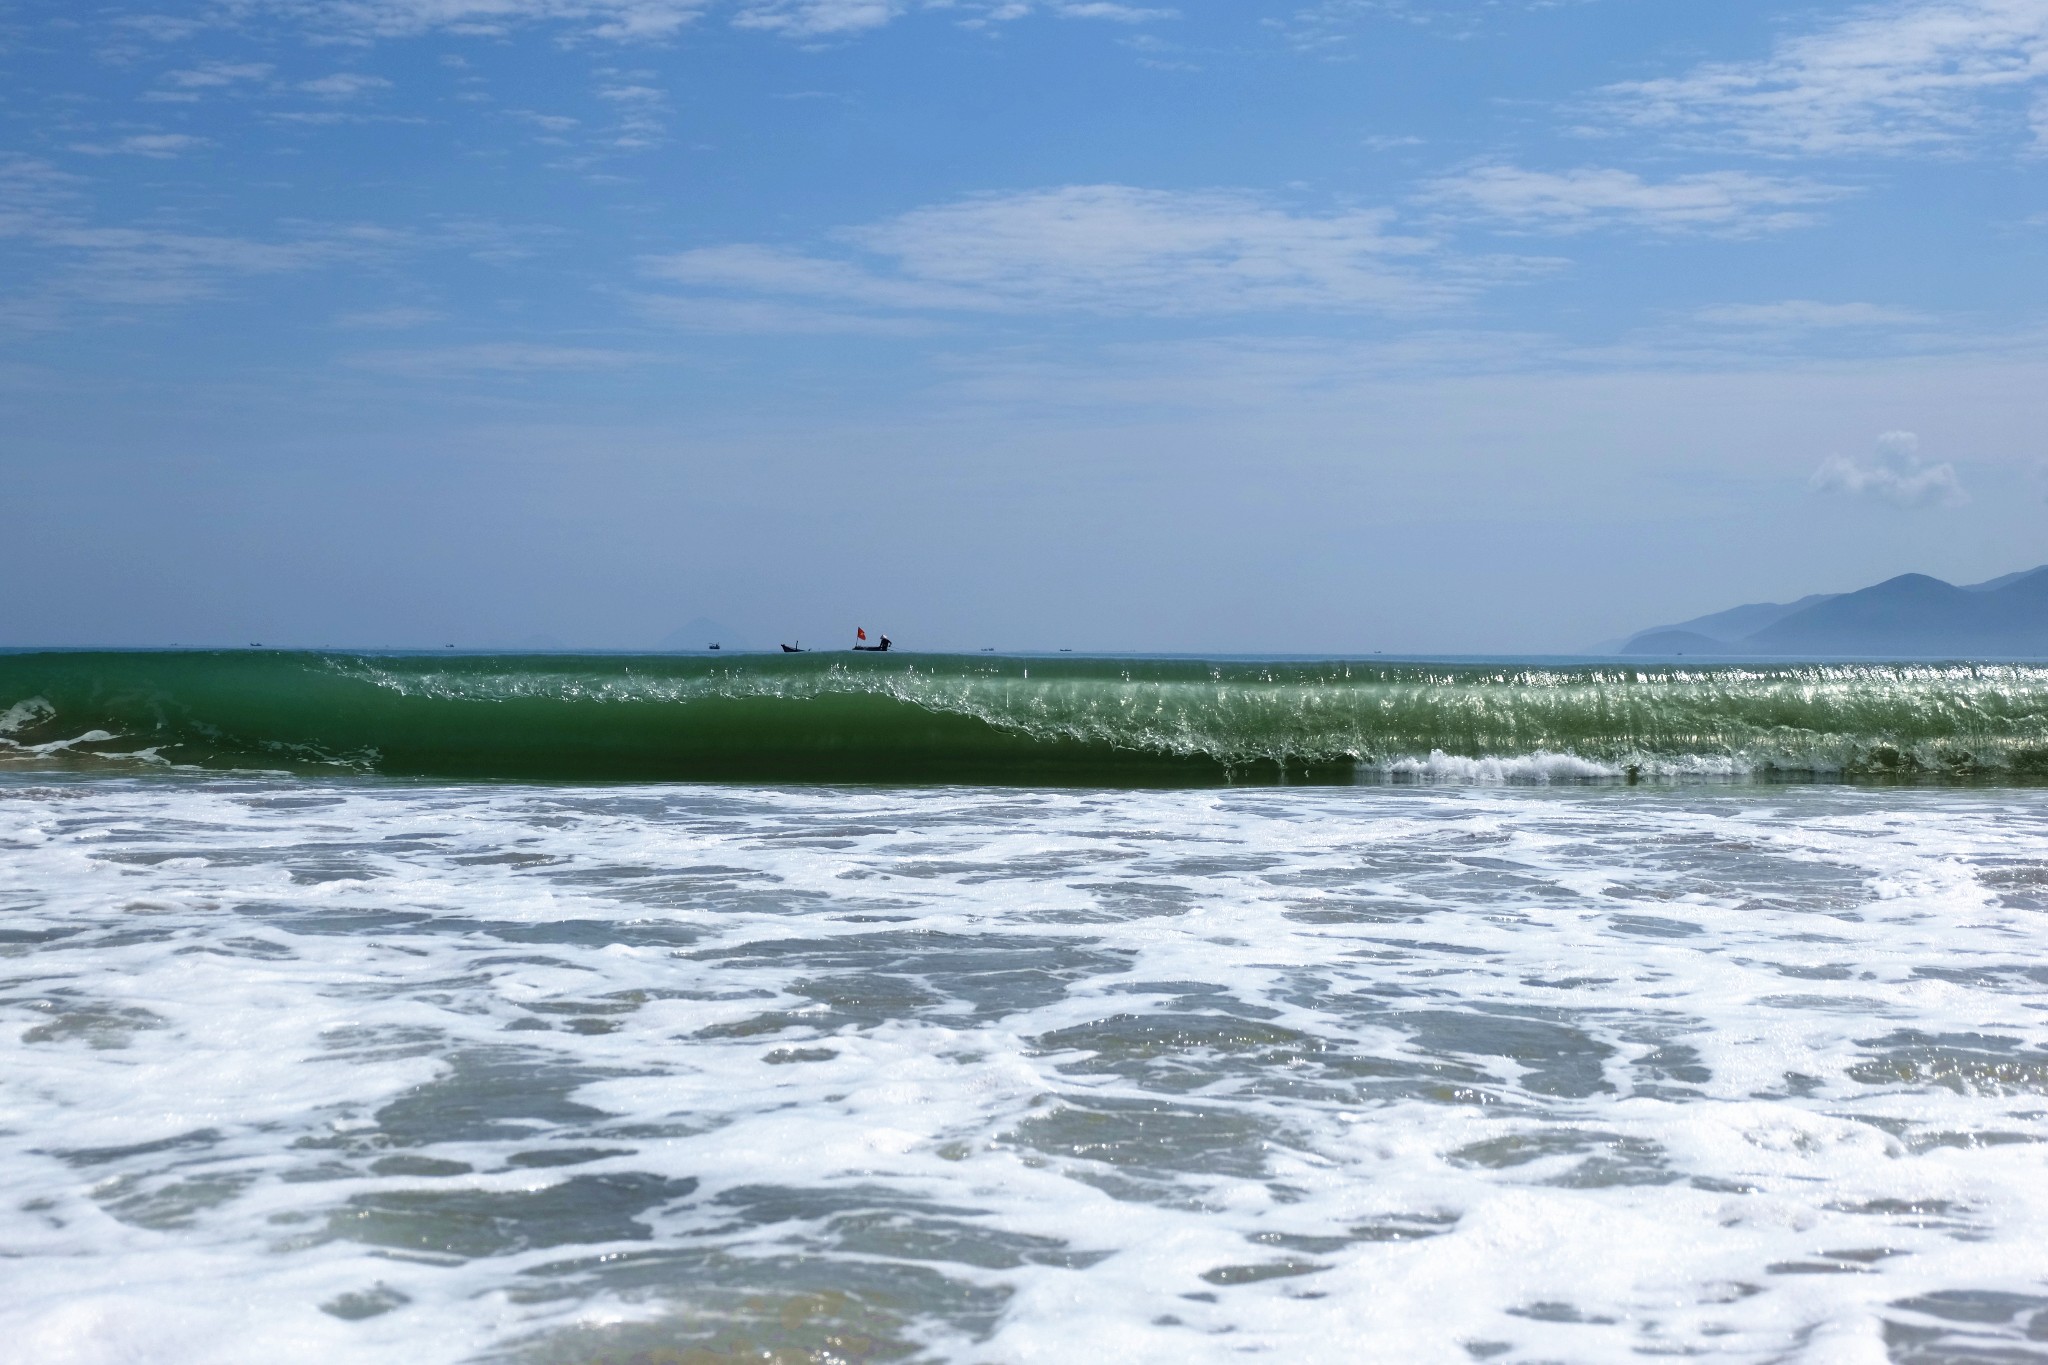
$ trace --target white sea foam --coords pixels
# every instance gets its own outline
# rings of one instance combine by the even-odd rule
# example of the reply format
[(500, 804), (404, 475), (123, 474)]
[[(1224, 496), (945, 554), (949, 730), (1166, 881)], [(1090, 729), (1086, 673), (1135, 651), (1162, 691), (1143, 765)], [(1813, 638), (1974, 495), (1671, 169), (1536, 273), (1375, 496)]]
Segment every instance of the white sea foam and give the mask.
[(15, 734), (55, 716), (55, 707), (45, 698), (38, 696), (18, 701), (8, 706), (5, 711), (0, 711), (0, 736)]
[(1445, 787), (1151, 793), (466, 787), (291, 780), (0, 778), (0, 870), (8, 1063), (0, 1084), (0, 1232), (10, 1272), (0, 1337), (37, 1362), (564, 1360), (665, 1345), (886, 1357), (892, 1341), (948, 1361), (1592, 1359), (1702, 1352), (1733, 1360), (1882, 1361), (1893, 1343), (2020, 1352), (2048, 1320), (2048, 968), (2048, 792), (1461, 785), (1531, 781), (1529, 772), (1444, 770)]

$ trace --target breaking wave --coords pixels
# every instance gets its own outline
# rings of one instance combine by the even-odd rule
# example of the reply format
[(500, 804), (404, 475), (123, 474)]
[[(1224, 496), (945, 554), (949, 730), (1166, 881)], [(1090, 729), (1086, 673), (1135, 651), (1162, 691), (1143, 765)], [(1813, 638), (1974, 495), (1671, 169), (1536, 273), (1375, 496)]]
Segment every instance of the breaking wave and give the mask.
[(1632, 667), (910, 655), (864, 656), (463, 655), (182, 651), (0, 655), (0, 759), (11, 766), (121, 763), (505, 779), (952, 782), (1166, 786), (1235, 782), (1532, 782), (1786, 777), (2048, 781), (2048, 666), (2008, 664), (1824, 664), (1768, 666)]

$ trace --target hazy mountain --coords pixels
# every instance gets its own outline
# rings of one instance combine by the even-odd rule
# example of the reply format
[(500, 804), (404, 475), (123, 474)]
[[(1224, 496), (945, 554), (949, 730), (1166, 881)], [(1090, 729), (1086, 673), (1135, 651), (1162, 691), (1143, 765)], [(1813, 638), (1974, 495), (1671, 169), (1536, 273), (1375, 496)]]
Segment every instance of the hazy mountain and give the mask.
[(1906, 574), (1852, 593), (1812, 596), (1791, 604), (1754, 604), (1631, 636), (1619, 652), (1635, 655), (1726, 654), (1730, 655), (1948, 657), (1991, 656), (2048, 656), (2048, 565), (1962, 588), (1921, 574)]
[[(1835, 594), (1812, 594), (1791, 603), (1765, 603), (1747, 604), (1673, 624), (1653, 627), (1631, 635), (1621, 652), (1642, 652), (1636, 647), (1654, 636), (1669, 634), (1689, 634), (1707, 638), (1707, 642), (1721, 644), (1753, 634), (1796, 612), (1831, 599)], [(1669, 651), (1660, 649), (1652, 652), (1694, 652), (1690, 650)]]
[(1961, 585), (1965, 591), (1975, 592), (1996, 590), (2021, 579), (2030, 577), (2048, 566), (2042, 566), (2038, 568), (2018, 571), (2000, 576), (1977, 584)]

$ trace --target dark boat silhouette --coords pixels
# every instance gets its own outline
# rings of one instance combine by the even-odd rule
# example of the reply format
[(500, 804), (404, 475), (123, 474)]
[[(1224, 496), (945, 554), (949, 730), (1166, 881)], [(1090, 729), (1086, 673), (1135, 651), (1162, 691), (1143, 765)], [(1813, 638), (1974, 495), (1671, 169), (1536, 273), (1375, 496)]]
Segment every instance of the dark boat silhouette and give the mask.
[(800, 640), (797, 645), (785, 644), (781, 644), (780, 649), (785, 653), (793, 653), (810, 652), (800, 647)]

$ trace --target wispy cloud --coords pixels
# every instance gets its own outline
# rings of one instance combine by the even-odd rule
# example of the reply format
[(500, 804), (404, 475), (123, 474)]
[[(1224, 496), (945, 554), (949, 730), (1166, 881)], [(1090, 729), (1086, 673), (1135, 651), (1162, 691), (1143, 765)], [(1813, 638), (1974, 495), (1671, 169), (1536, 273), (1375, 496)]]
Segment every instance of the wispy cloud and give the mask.
[(350, 100), (371, 92), (391, 88), (392, 82), (384, 77), (356, 72), (339, 72), (327, 76), (300, 82), (297, 87), (301, 91), (329, 100)]
[(1541, 10), (1591, 2), (1587, 0), (1319, 0), (1284, 17), (1268, 18), (1267, 24), (1281, 32), (1296, 49), (1338, 60), (1351, 55), (1358, 32), (1368, 24), (1393, 22), (1425, 29), (1456, 39), (1470, 38), (1480, 30), (1490, 12), (1506, 8)]
[(183, 41), (201, 30), (205, 26), (195, 18), (156, 14), (116, 15), (112, 20), (117, 29), (160, 43)]
[(1488, 164), (1434, 181), (1424, 192), (1424, 201), (1449, 214), (1494, 222), (1518, 231), (1571, 234), (1613, 226), (1659, 233), (1697, 233), (1743, 236), (1807, 226), (1817, 221), (1813, 208), (1853, 192), (1845, 188), (1804, 179), (1770, 177), (1735, 171), (1710, 171), (1652, 181), (1620, 168), (1585, 167), (1563, 172), (1534, 171), (1503, 164)]
[(159, 133), (132, 135), (104, 143), (72, 143), (70, 150), (92, 156), (134, 155), (155, 159), (170, 159), (208, 144), (208, 139), (192, 135)]
[(666, 138), (667, 99), (663, 91), (649, 82), (654, 78), (651, 72), (602, 72), (604, 79), (596, 94), (618, 111), (618, 123), (609, 141), (614, 148), (630, 151), (642, 150), (660, 145)]
[(731, 19), (735, 27), (768, 30), (799, 39), (830, 39), (881, 27), (915, 9), (950, 11), (958, 21), (974, 26), (1012, 22), (1040, 12), (1056, 17), (1136, 25), (1177, 18), (1179, 12), (1171, 8), (1139, 6), (1104, 0), (999, 0), (959, 4), (947, 0), (742, 0)]
[(1307, 311), (1414, 313), (1468, 296), (1478, 280), (1422, 268), (1433, 244), (1391, 231), (1391, 215), (1381, 210), (1296, 212), (1257, 195), (1234, 192), (1170, 192), (1103, 184), (970, 197), (835, 234), (838, 252), (804, 252), (754, 245), (714, 247), (650, 258), (643, 266), (654, 277), (726, 294), (767, 295), (902, 312), (1050, 312), (1181, 316)]
[(458, 251), (480, 263), (502, 268), (519, 264), (534, 258), (561, 236), (561, 229), (543, 225), (517, 225), (476, 218), (454, 218), (435, 221), (422, 235), (426, 245)]
[(443, 319), (445, 315), (435, 310), (413, 306), (396, 306), (387, 308), (344, 313), (335, 318), (334, 325), (340, 328), (352, 330), (407, 330), (428, 325)]
[(635, 300), (643, 315), (654, 322), (695, 331), (731, 334), (833, 336), (926, 336), (942, 330), (944, 325), (920, 317), (879, 316), (770, 299), (736, 298), (696, 295), (644, 295)]
[(85, 313), (179, 304), (216, 294), (232, 279), (303, 271), (346, 260), (371, 258), (392, 246), (391, 236), (374, 229), (309, 229), (292, 238), (274, 241), (145, 226), (108, 226), (92, 221), (85, 211), (79, 180), (31, 158), (0, 159), (0, 239), (36, 254), (32, 288), (7, 300), (12, 316), (33, 316), (52, 327)]
[(372, 351), (346, 358), (353, 367), (424, 378), (480, 373), (527, 374), (613, 370), (649, 363), (650, 357), (641, 353), (612, 349), (517, 342), (497, 342), (428, 349)]
[(269, 78), (275, 68), (266, 63), (233, 63), (209, 62), (190, 68), (171, 71), (161, 78), (161, 84), (177, 89), (190, 91), (219, 89), (252, 82), (260, 82)]
[(153, 304), (182, 303), (218, 292), (223, 281), (236, 276), (267, 275), (301, 271), (365, 252), (365, 244), (327, 235), (293, 241), (271, 242), (243, 237), (177, 232), (144, 228), (50, 225), (35, 233), (39, 244), (70, 257), (77, 268), (69, 287), (75, 295), (109, 304)]
[(1125, 24), (1142, 24), (1179, 18), (1179, 11), (1169, 8), (1154, 8), (1104, 2), (1106, 0), (1084, 0), (1080, 3), (1059, 3), (1051, 6), (1051, 12), (1061, 18), (1096, 19)]
[(713, 14), (723, 14), (734, 27), (765, 31), (808, 43), (847, 37), (881, 27), (913, 11), (932, 11), (969, 25), (1010, 22), (1035, 14), (1135, 25), (1178, 17), (1173, 8), (1122, 3), (1117, 0), (222, 0), (224, 14), (282, 14), (325, 36), (359, 41), (442, 32), (495, 37), (534, 24), (555, 24), (585, 37), (624, 42), (669, 40)]
[(2024, 127), (2025, 117), (2001, 102), (2048, 78), (2048, 0), (1912, 0), (1861, 9), (1817, 31), (1786, 39), (1761, 61), (1704, 64), (1684, 76), (1619, 84), (1606, 91), (1611, 107), (1636, 124), (1692, 131), (1700, 137), (1768, 152), (1807, 154), (1882, 154), (1958, 144), (1999, 119)]
[(548, 114), (529, 110), (514, 110), (506, 112), (508, 117), (540, 129), (542, 134), (556, 141), (562, 141), (562, 135), (573, 131), (581, 125), (581, 120), (572, 116)]
[(1951, 462), (1927, 463), (1920, 458), (1918, 437), (1912, 432), (1894, 431), (1878, 436), (1875, 458), (1864, 464), (1839, 456), (1831, 457), (1816, 470), (1810, 482), (1815, 490), (1834, 491), (1854, 496), (1871, 496), (1901, 507), (1958, 506), (1969, 499)]
[(898, 0), (754, 0), (740, 6), (732, 21), (738, 27), (771, 31), (797, 38), (816, 38), (842, 36), (884, 26), (902, 14), (909, 7)]
[(1829, 303), (1810, 300), (1786, 300), (1771, 303), (1715, 305), (1700, 309), (1693, 315), (1701, 322), (1726, 327), (1796, 330), (1847, 328), (1878, 328), (1927, 324), (1931, 320), (1926, 314), (1863, 302)]
[(62, 215), (72, 210), (85, 179), (36, 158), (0, 153), (0, 237), (25, 237), (60, 219)]
[(226, 0), (221, 9), (229, 15), (284, 15), (317, 32), (355, 40), (415, 36), (435, 30), (492, 37), (529, 24), (551, 22), (567, 25), (591, 37), (616, 40), (668, 39), (697, 20), (709, 6), (711, 0)]

